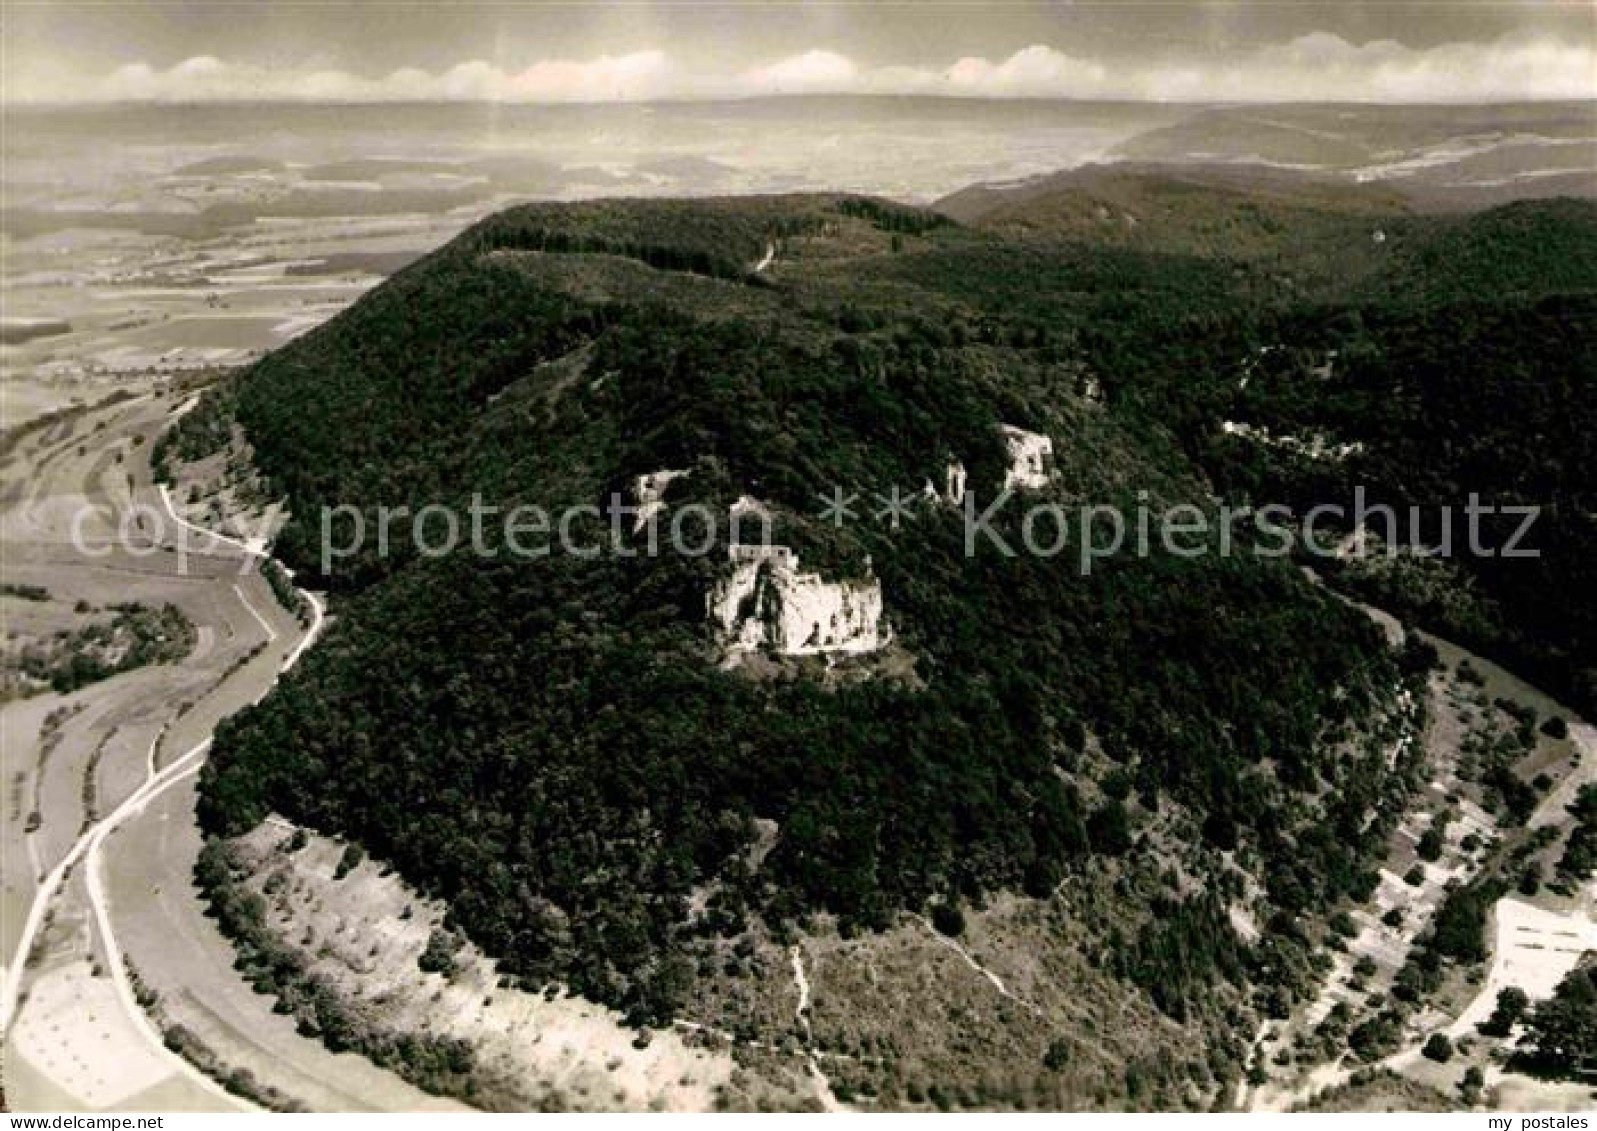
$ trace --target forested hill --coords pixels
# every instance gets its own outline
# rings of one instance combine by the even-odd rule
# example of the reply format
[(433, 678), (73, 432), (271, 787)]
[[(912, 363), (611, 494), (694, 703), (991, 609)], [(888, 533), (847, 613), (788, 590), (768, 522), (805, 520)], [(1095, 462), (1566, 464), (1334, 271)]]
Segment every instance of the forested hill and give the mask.
[[(1344, 581), (1426, 625), (1498, 657), (1590, 710), (1597, 709), (1597, 615), (1591, 603), (1564, 599), (1596, 587), (1597, 505), (1590, 470), (1597, 455), (1597, 201), (1578, 199), (1516, 201), (1473, 213), (1427, 211), (1425, 194), (1256, 167), (1121, 165), (1076, 170), (1000, 189), (973, 187), (939, 202), (939, 207), (986, 230), (1055, 254), (1193, 257), (1232, 269), (1232, 293), (1249, 296), (1226, 313), (1206, 312), (1163, 335), (1148, 335), (1149, 316), (1109, 319), (1092, 333), (1096, 366), (1115, 376), (1111, 384), (1169, 424), (1198, 465), (1234, 499), (1351, 503), (1354, 487), (1365, 486), (1371, 502), (1423, 507), (1429, 522), (1414, 540), (1429, 545), (1440, 540), (1442, 507), (1461, 513), (1472, 492), (1490, 504), (1541, 508), (1526, 544), (1540, 556), (1516, 561), (1475, 556), (1347, 570)], [(1316, 436), (1359, 448), (1349, 459), (1309, 459), (1225, 430), (1227, 420), (1289, 436)], [(1498, 546), (1518, 520), (1488, 520)]]
[[(1391, 763), (1379, 732), (1400, 680), (1422, 665), (1389, 652), (1371, 623), (1283, 562), (1251, 555), (1116, 554), (1083, 575), (1075, 555), (1003, 557), (985, 544), (969, 557), (959, 509), (926, 499), (898, 529), (870, 517), (873, 493), (941, 483), (951, 458), (964, 462), (979, 497), (992, 499), (1006, 470), (1003, 424), (1052, 438), (1053, 476), (1036, 501), (1213, 505), (1214, 473), (1239, 482), (1205, 442), (1249, 347), (1310, 295), (1270, 264), (1208, 254), (981, 231), (932, 213), (850, 196), (522, 207), (488, 220), (216, 392), (181, 424), (169, 448), (192, 453), (236, 419), (294, 516), (278, 547), (294, 566), (337, 592), (337, 625), (267, 700), (224, 725), (202, 779), (201, 818), (210, 834), (239, 833), (274, 811), (355, 840), (452, 905), (455, 921), (531, 985), (552, 977), (648, 1020), (669, 1016), (692, 991), (696, 966), (749, 931), (832, 911), (847, 930), (887, 925), (897, 911), (1009, 890), (1043, 896), (1068, 874), (1126, 859), (1174, 869), (1159, 901), (1128, 893), (1116, 921), (1119, 973), (1182, 1017), (1211, 982), (1261, 976), (1264, 950), (1245, 948), (1222, 913), (1234, 859), (1284, 912), (1327, 907), (1373, 886), (1372, 860), (1412, 766)], [(878, 579), (893, 640), (884, 652), (834, 665), (808, 658), (724, 671), (705, 611), (705, 593), (730, 570), (725, 558), (422, 555), (364, 549), (319, 575), (318, 524), (322, 507), (534, 502), (547, 508), (601, 503), (635, 475), (686, 469), (665, 496), (669, 506), (757, 497), (775, 512), (782, 541), (826, 576)], [(840, 528), (820, 519), (818, 498), (836, 485), (863, 493), (862, 517)], [(1018, 508), (993, 525), (1019, 545)]]

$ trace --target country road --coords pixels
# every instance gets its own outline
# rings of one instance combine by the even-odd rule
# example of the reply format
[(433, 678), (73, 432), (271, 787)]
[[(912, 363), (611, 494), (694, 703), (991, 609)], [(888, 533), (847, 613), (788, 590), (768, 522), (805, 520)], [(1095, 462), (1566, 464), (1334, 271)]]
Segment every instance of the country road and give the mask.
[(228, 1103), (255, 1107), (232, 1095), (182, 1057), (166, 1049), (161, 1035), (137, 1000), (111, 923), (101, 875), (100, 852), (106, 838), (124, 820), (180, 780), (199, 771), (211, 742), (207, 740), (150, 779), (114, 813), (94, 827), (88, 835), (85, 874), (89, 904), (106, 956), (107, 970), (123, 1010), (154, 1047), (160, 1047), (174, 1068), (195, 1084)]
[[(164, 488), (152, 488), (147, 467), (109, 475), (103, 457), (106, 449), (144, 447), (166, 420), (142, 397), (99, 414), (87, 409), (83, 423), (98, 419), (109, 434), (92, 457), (80, 443), (73, 460), (71, 427), (66, 442), (36, 444), (30, 469), (33, 487), (0, 517), (8, 547), (7, 576), (39, 574), (67, 599), (74, 585), (94, 595), (116, 592), (116, 574), (137, 578), (130, 584), (140, 591), (179, 594), (192, 620), (217, 615), (225, 619), (201, 627), (208, 647), (196, 647), (182, 664), (143, 669), (94, 684), (66, 698), (85, 717), (101, 715), (100, 749), (136, 718), (140, 726), (160, 725), (137, 767), (139, 781), (103, 818), (88, 820), (46, 872), (36, 836), (23, 836), (35, 881), (0, 977), (0, 1036), (9, 1040), (26, 1006), (25, 989), (39, 971), (32, 963), (54, 919), (71, 919), (80, 898), (94, 928), (105, 974), (128, 1025), (148, 1048), (136, 1060), (160, 1066), (227, 1109), (250, 1107), (164, 1045), (161, 1033), (137, 1001), (117, 936), (103, 876), (106, 840), (170, 789), (200, 771), (211, 743), (210, 730), (223, 716), (262, 698), (317, 638), (325, 622), (325, 607), (314, 595), (302, 590), (310, 620), (303, 628), (276, 605), (257, 570), (264, 550), (202, 529), (177, 515)], [(137, 506), (162, 517), (159, 539), (146, 538), (145, 522), (129, 527), (129, 512)], [(271, 669), (240, 663), (255, 655), (248, 641), (258, 633), (256, 648), (286, 649)], [(76, 1058), (94, 1065), (111, 1050), (78, 1048)], [(160, 749), (175, 736), (184, 752), (161, 763)], [(44, 812), (46, 828), (72, 820), (72, 814)], [(94, 779), (91, 760), (84, 795), (112, 786)], [(11, 740), (14, 715), (8, 717), (8, 773), (18, 748)], [(229, 643), (224, 657), (209, 656), (217, 639)], [(31, 771), (41, 779), (50, 769), (42, 761)], [(75, 749), (79, 736), (70, 733), (62, 746)], [(7, 838), (8, 855), (18, 841), (14, 828)], [(9, 868), (8, 890), (22, 881)], [(9, 890), (6, 911), (12, 912), (16, 895)]]

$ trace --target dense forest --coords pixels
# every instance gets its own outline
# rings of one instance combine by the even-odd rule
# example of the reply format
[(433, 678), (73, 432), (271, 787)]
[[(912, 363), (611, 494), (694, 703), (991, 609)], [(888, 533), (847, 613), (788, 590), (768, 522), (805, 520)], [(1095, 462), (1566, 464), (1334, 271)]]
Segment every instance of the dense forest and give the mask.
[[(1272, 449), (1248, 437), (1219, 436), (1209, 440), (1203, 460), (1220, 483), (1239, 497), (1285, 501), (1303, 513), (1318, 503), (1338, 503), (1352, 516), (1361, 497), (1370, 515), (1365, 526), (1406, 558), (1327, 564), (1345, 586), (1499, 658), (1590, 711), (1597, 703), (1597, 604), (1568, 598), (1597, 588), (1597, 449), (1597, 293), (1445, 301), (1423, 309), (1375, 305), (1305, 311), (1277, 321), (1269, 332), (1276, 346), (1252, 367), (1246, 390), (1233, 390), (1223, 412), (1279, 435), (1320, 434), (1357, 448), (1347, 459), (1313, 459)], [(1468, 510), (1473, 500), (1490, 509), (1478, 519), (1478, 549), (1472, 548)]]
[[(1290, 914), (1367, 892), (1404, 773), (1358, 741), (1423, 665), (1389, 652), (1375, 626), (1282, 560), (1253, 555), (1117, 554), (1082, 572), (1075, 558), (967, 552), (962, 513), (928, 500), (898, 529), (865, 519), (839, 530), (815, 517), (829, 488), (916, 490), (961, 459), (980, 499), (995, 496), (1006, 467), (1000, 424), (1046, 433), (1054, 442), (1053, 480), (1038, 501), (1216, 506), (1216, 491), (1256, 495), (1302, 483), (1214, 440), (1250, 351), (1281, 336), (1307, 359), (1316, 318), (1275, 263), (985, 231), (879, 201), (809, 198), (523, 207), (491, 219), (395, 277), (343, 315), (262, 361), (180, 423), (171, 451), (200, 451), (222, 415), (244, 426), (262, 471), (293, 513), (277, 549), (290, 567), (336, 593), (336, 626), (262, 704), (225, 722), (202, 777), (201, 821), (214, 837), (244, 832), (272, 811), (355, 841), (452, 906), (452, 920), (530, 986), (557, 979), (646, 1023), (671, 1017), (690, 988), (695, 940), (736, 937), (756, 919), (779, 930), (826, 910), (848, 931), (886, 926), (897, 911), (1013, 890), (1041, 895), (1086, 863), (1157, 851), (1153, 833), (1255, 862), (1272, 905)], [(830, 576), (877, 576), (895, 639), (890, 658), (786, 664), (767, 679), (718, 668), (704, 601), (725, 557), (419, 555), (402, 546), (322, 560), (322, 508), (492, 504), (599, 505), (638, 474), (691, 468), (668, 498), (720, 508), (749, 493), (775, 509), (781, 539)], [(1483, 456), (1461, 438), (1490, 424), (1483, 446), (1538, 456), (1480, 472), (1529, 498), (1562, 490), (1571, 547), (1590, 544), (1590, 508), (1568, 433), (1591, 386), (1568, 364), (1526, 417), (1509, 418), (1488, 390), (1452, 425), (1413, 429), (1458, 399), (1465, 344), (1506, 332), (1556, 335), (1564, 359), (1585, 364), (1578, 299), (1481, 308), (1436, 303), (1360, 315), (1366, 348), (1319, 428), (1345, 427), (1381, 457), (1371, 481), (1422, 500), (1470, 483)], [(1174, 1016), (1206, 982), (1266, 977), (1279, 953), (1243, 947), (1216, 902), (1193, 898), (1144, 919), (1114, 965)], [(1254, 418), (1296, 425), (1286, 369), (1259, 384)], [(1502, 607), (1538, 609), (1534, 584), (1484, 577)], [(1495, 368), (1483, 357), (1464, 373), (1550, 381), (1548, 360)], [(1535, 641), (1569, 651), (1591, 624), (1575, 616)], [(1370, 405), (1395, 399), (1403, 406), (1388, 438)], [(758, 819), (776, 822), (775, 847), (752, 857)], [(1008, 509), (993, 527), (1019, 545), (1022, 512)], [(779, 249), (777, 270), (751, 272), (768, 247)], [(1367, 279), (1372, 304), (1396, 284)]]
[[(1168, 429), (1221, 493), (1234, 502), (1290, 504), (1299, 518), (1319, 503), (1342, 507), (1345, 534), (1359, 498), (1377, 515), (1372, 531), (1403, 550), (1400, 560), (1354, 563), (1337, 583), (1507, 663), (1589, 712), (1597, 711), (1597, 604), (1569, 598), (1597, 589), (1597, 502), (1591, 470), (1597, 460), (1597, 203), (1575, 200), (1520, 202), (1465, 216), (1416, 216), (1370, 188), (1314, 189), (1313, 207), (1146, 176), (1106, 174), (1089, 192), (1074, 184), (1020, 205), (1001, 197), (976, 215), (1071, 281), (1028, 270), (1019, 278), (992, 283), (980, 272), (970, 287), (1000, 286), (1012, 312), (1058, 301), (1055, 286), (1070, 288), (1083, 358), (1124, 412), (1147, 416)], [(1480, 518), (1482, 554), (1470, 551), (1467, 510), (1472, 498), (1496, 512)], [(1146, 219), (1134, 227), (1103, 222), (1134, 208)], [(1305, 441), (1303, 448), (1260, 442), (1260, 431)], [(1538, 510), (1522, 536), (1519, 509)], [(1451, 535), (1452, 553), (1426, 554)], [(1504, 557), (1497, 551), (1510, 546), (1535, 556)], [(1252, 431), (1228, 432), (1225, 422), (1241, 422)]]

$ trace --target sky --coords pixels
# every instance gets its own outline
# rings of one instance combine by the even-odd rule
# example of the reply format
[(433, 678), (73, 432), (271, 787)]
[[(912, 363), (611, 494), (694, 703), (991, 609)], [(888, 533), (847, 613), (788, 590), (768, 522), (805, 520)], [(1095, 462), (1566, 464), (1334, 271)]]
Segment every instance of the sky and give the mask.
[(1146, 0), (961, 3), (543, 3), (526, 0), (485, 4), (235, 0), (59, 3), (6, 0), (0, 16), (0, 95), (8, 102), (404, 101), (603, 102), (817, 93), (929, 94), (971, 97), (1050, 97), (1154, 100), (1448, 102), (1597, 97), (1597, 5), (1591, 0), (1498, 0), (1494, 2), (1235, 0), (1181, 3)]

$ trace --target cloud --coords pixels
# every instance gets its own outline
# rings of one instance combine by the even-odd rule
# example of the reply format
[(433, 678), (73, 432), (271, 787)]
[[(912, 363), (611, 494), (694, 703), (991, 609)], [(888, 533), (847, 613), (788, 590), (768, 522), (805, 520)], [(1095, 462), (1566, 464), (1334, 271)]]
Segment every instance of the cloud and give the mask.
[(850, 59), (837, 53), (821, 50), (810, 51), (743, 72), (732, 85), (731, 92), (743, 95), (858, 92), (861, 88), (862, 73)]
[(1491, 43), (1452, 43), (1418, 50), (1387, 39), (1355, 45), (1328, 33), (1314, 33), (1283, 44), (1266, 46), (1251, 53), (1244, 67), (1216, 74), (1181, 73), (1156, 76), (1159, 95), (1172, 100), (1194, 97), (1197, 92), (1225, 99), (1248, 99), (1255, 90), (1274, 91), (1277, 98), (1387, 102), (1499, 101), (1521, 99), (1588, 99), (1597, 97), (1597, 47), (1519, 36), (1510, 37)]
[(508, 71), (481, 60), (465, 61), (437, 73), (406, 67), (379, 77), (360, 76), (341, 70), (272, 68), (200, 55), (160, 71), (141, 63), (123, 66), (82, 90), (76, 101), (146, 102), (160, 103), (273, 101), (342, 102), (460, 101), (467, 102), (588, 102), (643, 101), (673, 97), (684, 81), (662, 51), (647, 51), (582, 61), (541, 60), (519, 71)]
[(1045, 46), (1038, 45), (1027, 48), (996, 64), (981, 58), (964, 58), (952, 65), (942, 76), (950, 92), (978, 96), (1043, 97), (1053, 96), (1078, 97), (1105, 96), (1104, 92), (1112, 90), (1111, 71), (1101, 63), (1068, 55)]
[(940, 68), (905, 66), (864, 67), (839, 52), (815, 49), (740, 70), (712, 73), (683, 66), (657, 49), (581, 60), (539, 60), (516, 72), (476, 59), (433, 72), (407, 67), (382, 76), (364, 76), (341, 70), (267, 67), (208, 56), (193, 57), (163, 70), (136, 62), (94, 79), (32, 75), (7, 85), (7, 100), (26, 102), (206, 102), (271, 100), (313, 102), (461, 101), (523, 103), (613, 102), (816, 93), (930, 95), (982, 98), (1061, 98), (1175, 101), (1284, 101), (1453, 102), (1597, 98), (1597, 46), (1515, 35), (1490, 43), (1453, 43), (1419, 50), (1387, 39), (1354, 44), (1329, 33), (1314, 33), (1286, 42), (1203, 59), (1174, 56), (1154, 61), (1128, 62), (1075, 56), (1047, 45), (1031, 45), (1002, 60), (964, 57)]

